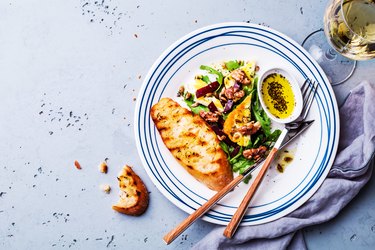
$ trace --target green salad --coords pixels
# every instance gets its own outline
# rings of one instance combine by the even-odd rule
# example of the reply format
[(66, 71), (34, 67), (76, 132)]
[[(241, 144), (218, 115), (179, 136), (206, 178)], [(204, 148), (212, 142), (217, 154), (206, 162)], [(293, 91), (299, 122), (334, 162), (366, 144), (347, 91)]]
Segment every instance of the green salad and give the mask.
[(257, 73), (259, 68), (254, 61), (232, 60), (210, 66), (200, 65), (200, 74), (196, 75), (194, 80), (180, 87), (177, 95), (182, 98), (192, 112), (202, 117), (213, 130), (220, 141), (220, 145), (227, 155), (228, 159), (233, 171), (241, 174), (249, 167), (264, 157), (269, 151), (282, 131), (277, 129), (272, 132), (271, 125), (271, 121), (262, 108), (256, 91), (258, 78)]

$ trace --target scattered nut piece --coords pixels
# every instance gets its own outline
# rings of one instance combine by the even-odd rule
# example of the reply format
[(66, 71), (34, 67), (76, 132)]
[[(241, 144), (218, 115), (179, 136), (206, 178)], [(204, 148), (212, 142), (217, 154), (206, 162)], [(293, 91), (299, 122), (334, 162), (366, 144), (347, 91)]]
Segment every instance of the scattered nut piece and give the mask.
[(199, 114), (205, 121), (210, 122), (218, 122), (219, 118), (219, 115), (216, 113), (209, 111), (205, 111), (201, 110)]
[(80, 164), (76, 159), (74, 163), (74, 164), (77, 169), (81, 170), (82, 169)]
[(251, 83), (250, 79), (246, 76), (246, 74), (243, 70), (239, 69), (235, 69), (237, 70), (233, 70), (231, 73), (232, 78), (236, 80), (238, 82), (244, 85), (250, 84)]
[(105, 175), (108, 171), (108, 167), (106, 163), (107, 162), (103, 162), (99, 165), (99, 169), (101, 173), (105, 173)]
[(102, 184), (101, 186), (100, 184), (100, 189), (106, 193), (108, 194), (109, 192), (110, 194), (111, 188), (108, 184)]
[(236, 140), (237, 140), (241, 137), (241, 133), (239, 132), (235, 132), (233, 135), (233, 139)]
[(217, 136), (220, 141), (224, 141), (222, 140), (226, 139), (226, 135), (220, 135), (222, 136), (217, 135)]
[(180, 86), (178, 92), (177, 93), (177, 97), (179, 97), (183, 95), (185, 90), (184, 87), (185, 86)]
[(263, 157), (267, 151), (267, 149), (264, 145), (260, 146), (261, 147), (251, 149), (247, 149), (243, 151), (243, 156), (248, 159), (254, 159), (256, 161), (260, 159), (261, 159), (262, 155)]
[(186, 92), (185, 97), (186, 100), (190, 99), (192, 95), (190, 94), (192, 93)]

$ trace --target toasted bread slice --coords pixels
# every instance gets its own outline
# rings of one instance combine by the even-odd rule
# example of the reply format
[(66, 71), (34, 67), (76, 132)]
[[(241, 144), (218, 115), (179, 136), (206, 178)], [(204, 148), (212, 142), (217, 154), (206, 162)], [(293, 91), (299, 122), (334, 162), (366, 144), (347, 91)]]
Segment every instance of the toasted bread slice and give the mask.
[(151, 108), (151, 116), (160, 134), (163, 141), (172, 154), (187, 171), (199, 181), (203, 183), (210, 189), (218, 191), (228, 184), (233, 178), (233, 174), (225, 153), (219, 145), (219, 141), (215, 133), (205, 122), (199, 115), (195, 115), (190, 111), (182, 107), (176, 102), (169, 98), (163, 98)]
[(149, 195), (147, 190), (143, 182), (137, 174), (133, 171), (131, 167), (125, 165), (120, 173), (118, 177), (120, 190), (120, 199), (117, 204), (112, 206), (113, 209), (121, 213), (129, 215), (138, 216), (144, 213), (148, 207), (149, 199)]

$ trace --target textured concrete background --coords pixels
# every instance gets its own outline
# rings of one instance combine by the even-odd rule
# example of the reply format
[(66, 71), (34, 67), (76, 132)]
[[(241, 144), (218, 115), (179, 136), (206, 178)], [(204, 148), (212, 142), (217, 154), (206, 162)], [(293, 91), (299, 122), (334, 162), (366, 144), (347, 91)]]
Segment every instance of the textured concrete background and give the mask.
[[(0, 249), (55, 249), (65, 248), (90, 249), (188, 249), (215, 226), (201, 220), (197, 222), (171, 245), (166, 247), (161, 238), (187, 215), (165, 199), (152, 183), (143, 168), (136, 151), (133, 130), (133, 116), (135, 100), (145, 75), (154, 61), (169, 45), (182, 36), (198, 28), (211, 24), (228, 21), (243, 21), (266, 25), (283, 33), (300, 43), (309, 33), (320, 28), (326, 1), (303, 1), (293, 0), (286, 3), (270, 0), (260, 1), (176, 1), (64, 0), (0, 0)], [(375, 185), (373, 179), (354, 200), (333, 221), (305, 229), (305, 238), (310, 249), (369, 249), (375, 245)], [(124, 164), (129, 164), (142, 177), (150, 191), (151, 202), (146, 214), (138, 218), (121, 215), (112, 210), (110, 206), (118, 200), (116, 175)], [(362, 79), (374, 80), (375, 60), (368, 62), (361, 62), (351, 81), (334, 88), (340, 105), (354, 85)], [(97, 165), (107, 157), (109, 169), (107, 176), (98, 172)], [(98, 185), (109, 183), (115, 189), (109, 195), (101, 192)], [(73, 163), (76, 159), (82, 164), (82, 170), (75, 169)]]

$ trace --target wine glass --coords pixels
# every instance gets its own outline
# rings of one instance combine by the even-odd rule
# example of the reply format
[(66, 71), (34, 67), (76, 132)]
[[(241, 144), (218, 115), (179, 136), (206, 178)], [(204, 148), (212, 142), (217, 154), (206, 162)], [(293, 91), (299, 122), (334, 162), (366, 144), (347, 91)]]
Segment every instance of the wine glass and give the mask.
[(320, 29), (312, 33), (306, 38), (302, 44), (317, 61), (321, 66), (329, 78), (332, 85), (337, 85), (346, 81), (353, 73), (356, 66), (356, 60), (367, 60), (375, 58), (375, 0), (330, 0), (326, 8), (324, 19), (324, 30)]

